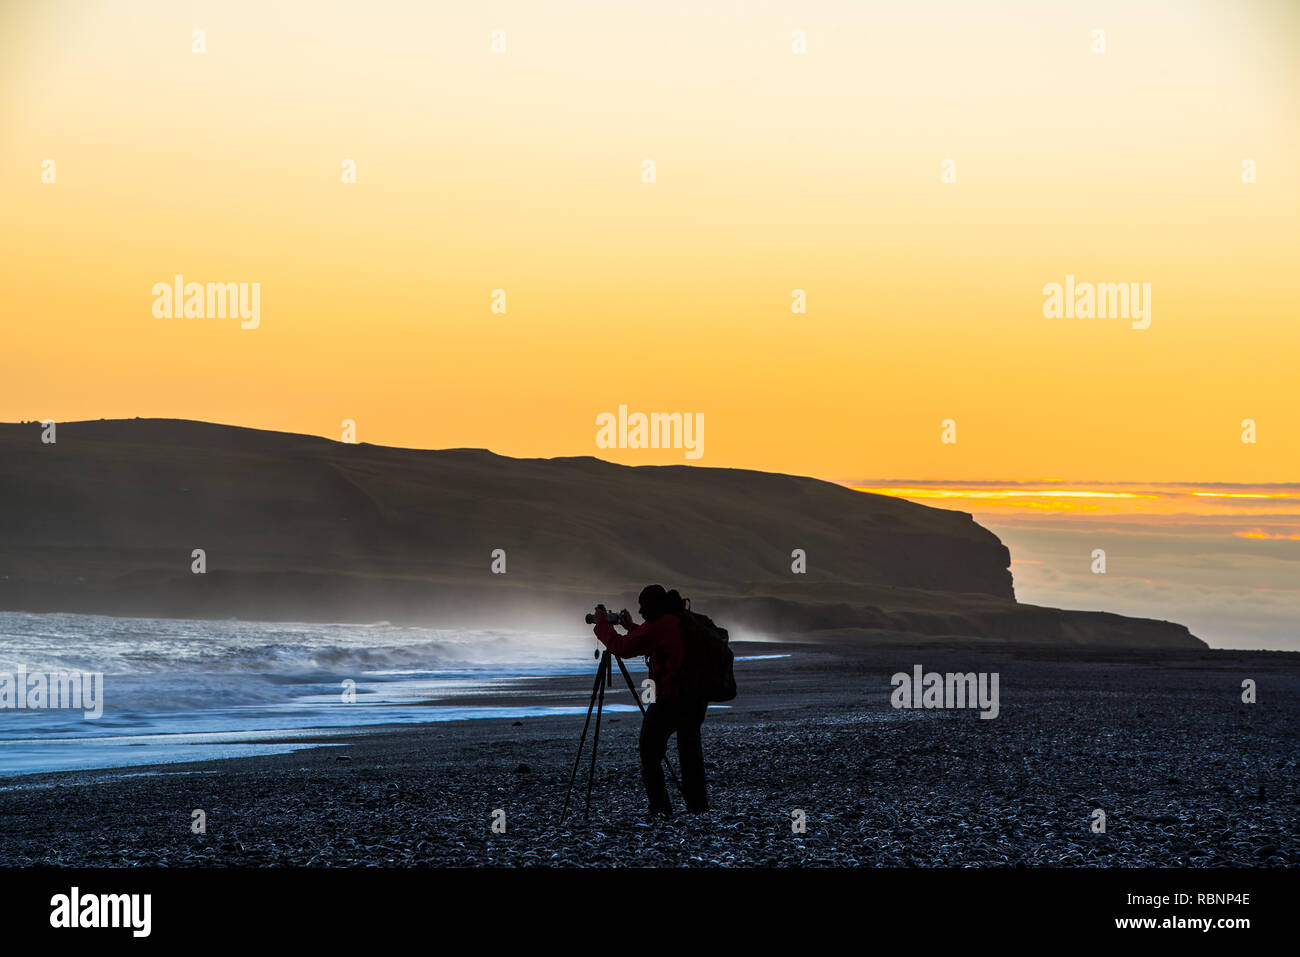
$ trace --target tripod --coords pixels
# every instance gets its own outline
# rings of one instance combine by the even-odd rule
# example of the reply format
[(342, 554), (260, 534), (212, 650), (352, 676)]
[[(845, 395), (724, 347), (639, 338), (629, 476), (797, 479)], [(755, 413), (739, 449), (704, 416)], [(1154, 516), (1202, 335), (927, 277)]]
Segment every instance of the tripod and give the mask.
[[(606, 648), (599, 662), (590, 702), (568, 788), (560, 820), (562, 824), (568, 811), (570, 799), (594, 709), (596, 714), (595, 729), (589, 767), (584, 820), (589, 818), (591, 796), (595, 770), (601, 718), (606, 688), (612, 681), (612, 661), (616, 661), (629, 690), (644, 716), (645, 708), (623, 660), (614, 656)], [(680, 783), (666, 755), (664, 763), (673, 782), (680, 788)]]

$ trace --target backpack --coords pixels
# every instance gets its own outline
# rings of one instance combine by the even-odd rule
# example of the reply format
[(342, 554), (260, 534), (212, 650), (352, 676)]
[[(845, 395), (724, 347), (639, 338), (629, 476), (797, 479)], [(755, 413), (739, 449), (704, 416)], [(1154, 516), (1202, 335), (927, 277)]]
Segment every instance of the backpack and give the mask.
[(725, 702), (736, 698), (737, 690), (733, 670), (734, 655), (728, 644), (729, 638), (727, 630), (718, 626), (709, 618), (688, 609), (678, 615), (685, 652), (683, 663), (677, 679), (677, 686), (682, 693), (712, 702)]

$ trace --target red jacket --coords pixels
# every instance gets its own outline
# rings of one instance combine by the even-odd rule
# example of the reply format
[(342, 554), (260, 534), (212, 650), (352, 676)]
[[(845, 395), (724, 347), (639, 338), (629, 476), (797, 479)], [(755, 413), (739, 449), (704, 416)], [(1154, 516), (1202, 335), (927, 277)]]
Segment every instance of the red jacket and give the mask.
[(675, 681), (686, 654), (678, 617), (674, 614), (664, 613), (653, 621), (643, 623), (624, 636), (615, 632), (611, 622), (597, 622), (594, 628), (596, 636), (612, 653), (622, 659), (646, 655), (650, 656), (649, 673), (655, 684), (655, 698), (675, 696)]

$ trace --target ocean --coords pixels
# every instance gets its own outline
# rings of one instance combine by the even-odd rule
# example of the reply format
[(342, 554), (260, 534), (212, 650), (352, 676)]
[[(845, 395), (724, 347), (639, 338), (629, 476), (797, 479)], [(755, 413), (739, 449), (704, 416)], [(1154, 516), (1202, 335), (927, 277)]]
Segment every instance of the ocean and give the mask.
[[(0, 681), (15, 689), (19, 674), (102, 673), (102, 716), (87, 718), (85, 708), (19, 708), (0, 697), (0, 777), (61, 770), (135, 766), (292, 751), (310, 745), (283, 740), (306, 733), (316, 738), (366, 726), (585, 713), (586, 707), (539, 702), (512, 707), (437, 704), (439, 700), (481, 692), (526, 678), (594, 673), (595, 639), (579, 630), (567, 635), (501, 630), (445, 630), (388, 624), (332, 624), (125, 618), (84, 615), (0, 612)], [(636, 711), (635, 703), (606, 700), (606, 711)], [(626, 662), (634, 675), (644, 671), (639, 660)]]

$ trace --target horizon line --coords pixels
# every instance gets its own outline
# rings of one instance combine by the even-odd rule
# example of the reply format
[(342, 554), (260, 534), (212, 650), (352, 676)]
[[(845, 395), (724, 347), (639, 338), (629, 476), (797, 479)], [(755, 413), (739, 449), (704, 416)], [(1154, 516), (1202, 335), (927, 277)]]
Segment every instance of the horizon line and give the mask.
[(40, 419), (0, 421), (0, 426), (40, 425), (47, 421), (54, 421), (56, 425), (85, 425), (97, 423), (126, 423), (140, 421), (190, 424), (317, 439), (345, 446), (365, 446), (403, 451), (434, 452), (474, 451), (519, 460), (549, 460), (586, 458), (628, 468), (653, 467), (680, 467), (748, 471), (812, 478), (866, 493), (885, 495), (877, 489), (919, 486), (930, 488), (957, 489), (964, 487), (1034, 490), (1039, 487), (1064, 486), (1145, 486), (1157, 489), (1202, 488), (1255, 488), (1300, 490), (1300, 482), (1197, 480), (1168, 480), (1056, 478), (991, 478), (963, 479), (907, 477), (837, 478), (732, 465), (711, 465), (700, 462), (656, 463), (631, 464), (615, 461), (591, 454), (560, 454), (548, 456), (527, 456), (500, 452), (485, 446), (450, 446), (438, 447), (395, 445), (371, 442), (346, 442), (324, 434), (175, 416), (137, 416), (82, 418), (59, 420)]

